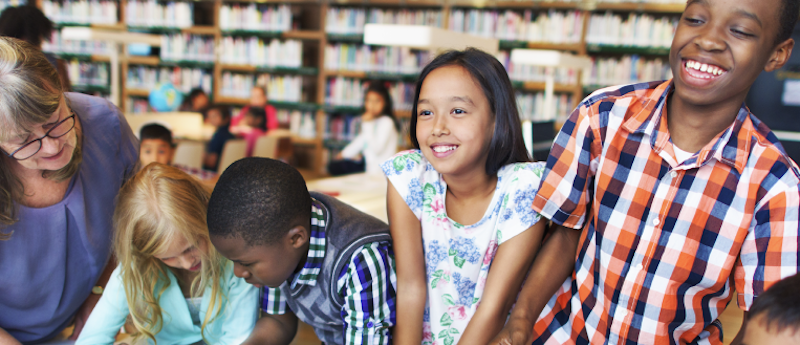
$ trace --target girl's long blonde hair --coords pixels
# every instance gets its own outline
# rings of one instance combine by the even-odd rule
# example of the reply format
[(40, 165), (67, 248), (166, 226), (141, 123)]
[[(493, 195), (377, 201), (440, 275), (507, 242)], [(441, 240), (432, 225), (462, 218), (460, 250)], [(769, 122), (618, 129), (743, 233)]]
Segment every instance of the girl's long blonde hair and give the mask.
[(222, 276), (227, 261), (218, 253), (210, 242), (206, 220), (206, 212), (211, 190), (194, 178), (176, 168), (157, 163), (151, 163), (129, 180), (120, 190), (118, 203), (114, 215), (115, 234), (114, 239), (114, 249), (121, 268), (121, 276), (132, 319), (137, 331), (134, 342), (146, 336), (155, 342), (155, 336), (163, 326), (162, 312), (158, 300), (170, 284), (167, 266), (154, 256), (166, 250), (173, 241), (183, 236), (191, 245), (198, 246), (203, 242), (208, 249), (206, 253), (201, 253), (202, 268), (200, 273), (191, 284), (191, 297), (198, 297), (206, 287), (211, 287), (209, 307), (203, 319), (201, 332), (205, 341), (205, 326), (221, 314), (224, 298)]

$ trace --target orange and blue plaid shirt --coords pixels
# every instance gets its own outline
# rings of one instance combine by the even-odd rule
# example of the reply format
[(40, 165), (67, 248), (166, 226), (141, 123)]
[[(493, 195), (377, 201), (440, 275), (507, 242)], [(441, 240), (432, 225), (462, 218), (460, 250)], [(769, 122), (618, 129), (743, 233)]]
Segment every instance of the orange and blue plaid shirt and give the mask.
[(796, 165), (786, 154), (773, 133), (743, 106), (732, 125), (689, 159), (677, 163), (668, 129), (664, 108), (672, 87), (671, 81), (629, 85), (599, 90), (586, 98), (571, 115), (554, 142), (540, 189), (532, 207), (556, 223), (575, 229), (583, 229), (576, 255), (575, 271), (548, 304), (534, 328), (538, 338), (533, 344), (721, 344), (722, 330), (717, 318), (729, 302), (735, 287), (740, 308), (747, 310), (757, 296), (773, 283), (799, 271), (798, 236), (800, 193), (800, 174)]

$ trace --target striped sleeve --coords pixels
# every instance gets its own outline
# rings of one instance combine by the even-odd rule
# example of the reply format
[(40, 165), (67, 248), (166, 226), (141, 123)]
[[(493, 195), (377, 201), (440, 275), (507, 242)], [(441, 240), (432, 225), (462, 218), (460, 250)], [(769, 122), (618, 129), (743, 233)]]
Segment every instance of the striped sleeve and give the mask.
[(282, 315), (286, 313), (287, 305), (286, 298), (281, 292), (279, 288), (274, 288), (264, 287), (262, 290), (262, 302), (261, 306), (263, 311), (268, 314), (273, 315)]
[(341, 273), (337, 283), (338, 290), (345, 300), (341, 315), (345, 324), (344, 331), (345, 344), (379, 344), (386, 345), (391, 343), (390, 329), (395, 323), (396, 278), (395, 271), (394, 255), (388, 242), (377, 242), (367, 244), (354, 254), (349, 265)]

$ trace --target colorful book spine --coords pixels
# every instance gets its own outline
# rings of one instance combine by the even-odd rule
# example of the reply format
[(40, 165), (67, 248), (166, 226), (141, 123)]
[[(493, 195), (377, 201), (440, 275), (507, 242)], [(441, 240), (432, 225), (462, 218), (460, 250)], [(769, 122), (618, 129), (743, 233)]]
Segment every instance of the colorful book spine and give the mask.
[(170, 83), (182, 92), (187, 93), (193, 89), (199, 87), (207, 94), (211, 94), (212, 90), (212, 74), (210, 70), (195, 68), (173, 67), (163, 67), (141, 66), (131, 65), (128, 70), (128, 74), (126, 80), (126, 87), (134, 89), (149, 90), (155, 89), (158, 84), (166, 83)]
[(326, 129), (324, 136), (324, 140), (343, 141), (352, 141), (358, 133), (361, 122), (361, 118), (360, 114), (349, 114), (345, 115), (330, 116), (327, 118)]
[(680, 17), (674, 16), (655, 17), (647, 14), (616, 14), (610, 11), (603, 14), (593, 14), (590, 19), (586, 37), (586, 43), (591, 44), (617, 46), (656, 47), (669, 48)]
[(85, 62), (74, 60), (72, 60), (67, 62), (67, 69), (71, 84), (74, 86), (90, 86), (109, 87), (109, 66), (107, 63)]
[(583, 19), (581, 11), (563, 11), (551, 10), (544, 12), (508, 10), (503, 11), (493, 10), (467, 9), (456, 9), (451, 12), (449, 24), (450, 30), (503, 40), (564, 44), (579, 43), (583, 28)]
[(125, 114), (133, 114), (144, 113), (153, 111), (149, 105), (149, 101), (145, 98), (131, 97), (127, 97), (125, 104)]
[(303, 45), (301, 40), (286, 40), (282, 41), (278, 39), (266, 40), (256, 37), (224, 36), (221, 41), (220, 58), (221, 63), (234, 64), (243, 64), (261, 67), (277, 67), (300, 68), (303, 60)]
[[(366, 80), (338, 77), (329, 79), (326, 92), (326, 104), (334, 106), (359, 107), (363, 106), (364, 97), (364, 93), (368, 85)], [(389, 87), (390, 97), (391, 95), (395, 110), (410, 110), (412, 107), (413, 97), (415, 90), (415, 83), (401, 82), (393, 82)]]
[(553, 121), (560, 117), (561, 118), (567, 117), (573, 109), (574, 104), (572, 95), (563, 93), (555, 94), (554, 101), (555, 113), (549, 115), (545, 113), (545, 96), (544, 92), (527, 93), (517, 92), (516, 97), (520, 118), (523, 121), (542, 122)]
[(422, 25), (438, 27), (443, 27), (443, 20), (441, 10), (382, 9), (372, 8), (370, 9), (358, 8), (333, 7), (328, 10), (326, 20), (326, 25), (325, 32), (332, 34), (363, 34), (364, 27), (366, 23), (388, 24)]
[(92, 24), (116, 24), (118, 21), (118, 2), (111, 0), (71, 0), (61, 1), (43, 0), (41, 7), (43, 13), (55, 23)]
[(660, 80), (666, 80), (672, 78), (672, 72), (670, 67), (668, 61), (659, 58), (653, 59), (645, 59), (635, 55), (629, 55), (618, 58), (594, 58), (591, 73), (585, 76), (583, 83), (584, 85), (599, 86), (608, 86)]
[(292, 15), (290, 6), (286, 5), (268, 5), (251, 3), (249, 4), (223, 4), (219, 13), (219, 26), (224, 31), (241, 30), (282, 32), (292, 30)]
[(213, 36), (208, 36), (180, 33), (175, 34), (162, 35), (161, 40), (160, 59), (166, 61), (182, 61), (205, 62), (214, 62), (214, 53), (215, 45)]
[(418, 51), (403, 47), (385, 47), (355, 44), (329, 44), (326, 48), (326, 70), (340, 70), (374, 72), (408, 74), (416, 74), (432, 59), (429, 51)]
[(60, 30), (53, 30), (49, 41), (45, 41), (41, 44), (44, 51), (58, 54), (60, 53), (88, 55), (110, 55), (110, 48), (105, 41), (62, 40)]
[(257, 85), (267, 86), (268, 98), (270, 101), (291, 102), (302, 102), (302, 77), (289, 75), (271, 75), (265, 74), (259, 75), (227, 72), (223, 72), (220, 91), (221, 95), (226, 97), (243, 98), (249, 98), (252, 88)]
[(152, 0), (133, 0), (127, 2), (125, 10), (126, 15), (125, 19), (128, 26), (144, 27), (151, 27), (156, 28), (160, 27), (167, 28), (187, 28), (193, 25), (193, 2), (163, 2)]

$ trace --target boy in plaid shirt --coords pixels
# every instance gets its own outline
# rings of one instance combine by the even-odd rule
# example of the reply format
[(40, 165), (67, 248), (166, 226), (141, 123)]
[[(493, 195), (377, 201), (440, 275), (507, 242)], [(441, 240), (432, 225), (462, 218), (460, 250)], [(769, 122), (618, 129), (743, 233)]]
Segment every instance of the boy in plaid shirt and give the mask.
[[(717, 318), (734, 296), (745, 312), (771, 284), (798, 271), (798, 215), (800, 173), (772, 132), (742, 104), (750, 87), (762, 70), (771, 71), (781, 68), (790, 57), (794, 42), (790, 37), (798, 16), (798, 0), (690, 0), (681, 18), (670, 51), (670, 65), (675, 76), (673, 80), (612, 87), (594, 92), (574, 111), (555, 140), (533, 209), (558, 225), (535, 263), (505, 329), (494, 341), (509, 344), (609, 344), (722, 344), (722, 328)], [(559, 260), (547, 253), (576, 253)]]

